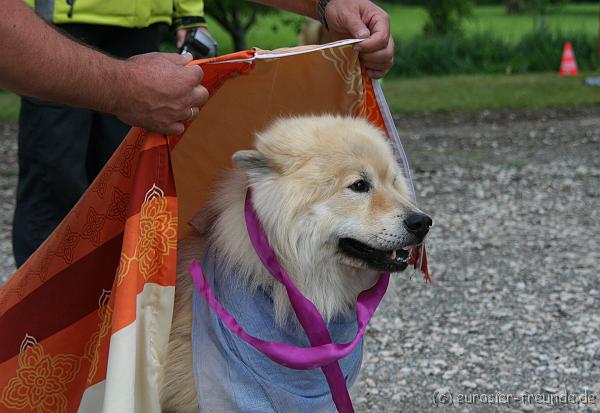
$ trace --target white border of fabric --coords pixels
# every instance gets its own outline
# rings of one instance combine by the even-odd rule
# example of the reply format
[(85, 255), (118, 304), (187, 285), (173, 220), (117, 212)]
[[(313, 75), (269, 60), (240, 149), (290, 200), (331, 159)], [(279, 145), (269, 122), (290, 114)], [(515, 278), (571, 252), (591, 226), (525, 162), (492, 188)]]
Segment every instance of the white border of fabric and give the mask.
[[(371, 79), (375, 94), (378, 106), (381, 112), (388, 135), (393, 140), (393, 147), (401, 163), (409, 183), (412, 194), (414, 204), (417, 205), (417, 197), (413, 182), (412, 175), (408, 159), (405, 152), (388, 105), (384, 95), (379, 81), (375, 79)], [(419, 254), (417, 265), (417, 271), (419, 271), (422, 265), (423, 255), (426, 247), (424, 242)]]
[(254, 57), (243, 59), (235, 59), (217, 62), (211, 62), (207, 64), (220, 64), (242, 62), (252, 62), (255, 60), (266, 59), (270, 59), (298, 55), (326, 49), (360, 42), (366, 39), (346, 39), (338, 41), (329, 43), (312, 48), (307, 48), (300, 50), (281, 52), (259, 53), (261, 52), (255, 53)]
[(393, 141), (393, 145), (398, 157), (401, 162), (412, 193), (413, 200), (416, 205), (417, 199), (409, 163), (408, 159), (405, 152), (388, 105), (384, 95), (379, 81), (375, 79), (371, 79), (378, 106), (381, 112), (388, 135)]
[(283, 57), (302, 54), (326, 49), (334, 47), (342, 46), (357, 43), (362, 41), (365, 39), (347, 39), (329, 43), (312, 48), (307, 48), (302, 50), (282, 52), (262, 53), (258, 53), (254, 56), (258, 59), (267, 59), (274, 58)]
[(77, 412), (80, 413), (96, 413), (100, 411), (102, 407), (105, 391), (105, 381), (102, 381), (87, 388), (86, 389), (83, 394)]
[(146, 283), (143, 290), (136, 296), (136, 320), (111, 336), (106, 380), (86, 389), (80, 402), (79, 413), (161, 413), (158, 386), (160, 382), (167, 352), (173, 309), (175, 287)]

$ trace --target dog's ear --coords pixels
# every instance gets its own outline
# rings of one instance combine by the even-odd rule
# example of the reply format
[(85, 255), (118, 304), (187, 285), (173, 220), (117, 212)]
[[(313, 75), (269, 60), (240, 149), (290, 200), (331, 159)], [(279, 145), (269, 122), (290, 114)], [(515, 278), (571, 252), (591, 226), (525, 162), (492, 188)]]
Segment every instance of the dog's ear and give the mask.
[(249, 177), (263, 175), (273, 173), (266, 158), (259, 152), (255, 150), (240, 150), (233, 154), (232, 159), (235, 165), (240, 169), (246, 173)]

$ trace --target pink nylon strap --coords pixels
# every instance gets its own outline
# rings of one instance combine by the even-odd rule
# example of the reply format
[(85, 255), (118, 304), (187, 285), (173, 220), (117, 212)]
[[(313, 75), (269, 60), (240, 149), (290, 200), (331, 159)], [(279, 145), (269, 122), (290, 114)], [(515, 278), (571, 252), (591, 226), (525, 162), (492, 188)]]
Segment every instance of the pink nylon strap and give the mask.
[(275, 279), (284, 285), (293, 309), (310, 342), (311, 347), (299, 347), (279, 342), (262, 340), (249, 334), (240, 326), (232, 315), (216, 300), (200, 266), (195, 260), (191, 264), (189, 270), (196, 288), (216, 314), (233, 333), (275, 362), (290, 368), (306, 370), (319, 367), (323, 370), (332, 394), (332, 398), (339, 413), (353, 413), (354, 411), (345, 381), (338, 361), (352, 352), (363, 336), (367, 325), (386, 291), (389, 281), (389, 273), (382, 273), (375, 285), (359, 294), (356, 305), (358, 330), (353, 340), (344, 344), (332, 343), (326, 324), (321, 315), (312, 302), (302, 295), (278, 261), (265, 233), (252, 206), (250, 189), (248, 189), (245, 202), (245, 216), (248, 234), (255, 250), (261, 261)]

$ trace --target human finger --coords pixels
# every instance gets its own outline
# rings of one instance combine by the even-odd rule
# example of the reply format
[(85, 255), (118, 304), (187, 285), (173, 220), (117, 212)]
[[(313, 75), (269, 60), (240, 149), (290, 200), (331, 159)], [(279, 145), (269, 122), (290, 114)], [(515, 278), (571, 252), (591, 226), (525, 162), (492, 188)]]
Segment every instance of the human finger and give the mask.
[(181, 48), (183, 46), (187, 32), (187, 29), (180, 29), (176, 31), (176, 46), (177, 48)]
[(188, 118), (185, 120), (192, 120), (196, 118), (199, 114), (200, 109), (197, 107), (194, 106), (190, 108), (190, 114)]
[(387, 74), (387, 70), (385, 71), (367, 70), (366, 72), (368, 77), (374, 79), (378, 79), (382, 78)]
[(375, 52), (369, 53), (361, 53), (359, 56), (362, 63), (369, 69), (377, 71), (386, 71), (390, 69), (393, 65), (394, 57), (394, 44), (391, 37), (386, 48)]
[(389, 16), (383, 11), (372, 16), (368, 23), (370, 35), (367, 39), (355, 45), (355, 49), (359, 51), (359, 52), (368, 53), (383, 49), (387, 46), (390, 38), (389, 23)]
[(189, 106), (194, 107), (200, 107), (204, 105), (208, 99), (209, 95), (207, 89), (202, 86), (197, 86), (190, 92), (190, 99)]
[(174, 122), (156, 131), (162, 134), (169, 135), (177, 135), (182, 134), (185, 130), (185, 128), (182, 122)]
[(369, 29), (366, 25), (361, 19), (359, 13), (342, 13), (340, 20), (340, 31), (351, 34), (352, 37), (357, 38), (365, 39), (369, 37), (370, 33)]
[(199, 107), (189, 106), (187, 108), (179, 110), (176, 114), (176, 119), (180, 122), (184, 122), (189, 121), (195, 119), (198, 115), (199, 111)]
[(204, 73), (202, 69), (199, 65), (195, 64), (187, 66), (186, 66), (182, 69), (186, 70), (184, 72), (189, 82), (195, 85), (199, 84), (203, 79), (204, 77)]
[(180, 65), (184, 65), (188, 63), (193, 60), (193, 57), (191, 53), (187, 52), (183, 54), (173, 53), (160, 53), (161, 56), (165, 59), (173, 63)]

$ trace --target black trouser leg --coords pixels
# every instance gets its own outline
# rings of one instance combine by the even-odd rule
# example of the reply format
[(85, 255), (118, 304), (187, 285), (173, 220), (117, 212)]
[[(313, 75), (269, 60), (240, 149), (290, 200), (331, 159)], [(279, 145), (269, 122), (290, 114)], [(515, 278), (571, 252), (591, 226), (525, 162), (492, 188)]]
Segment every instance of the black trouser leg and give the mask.
[[(50, 234), (72, 208), (124, 138), (130, 127), (112, 116), (23, 97), (19, 123), (19, 178), (17, 188), (17, 199), (13, 227), (13, 249), (17, 266), (21, 266), (26, 260)], [(127, 29), (105, 26), (70, 24), (61, 26), (70, 36), (122, 58), (137, 54), (158, 50), (158, 26), (141, 29)]]
[(92, 113), (88, 110), (72, 108), (23, 97), (19, 121), (19, 176), (16, 195), (17, 196), (13, 227), (13, 249), (17, 266), (21, 266), (57, 226), (84, 192), (89, 183), (85, 164)]
[[(16, 203), (12, 235), (14, 256), (17, 267), (21, 266), (58, 225), (81, 196), (89, 184), (87, 177), (86, 159), (92, 120), (92, 110), (78, 109), (22, 96), (19, 120), (18, 146), (19, 154), (19, 177), (17, 186)], [(73, 24), (60, 28), (70, 36), (94, 47), (99, 47), (101, 34), (95, 26), (77, 24)]]

